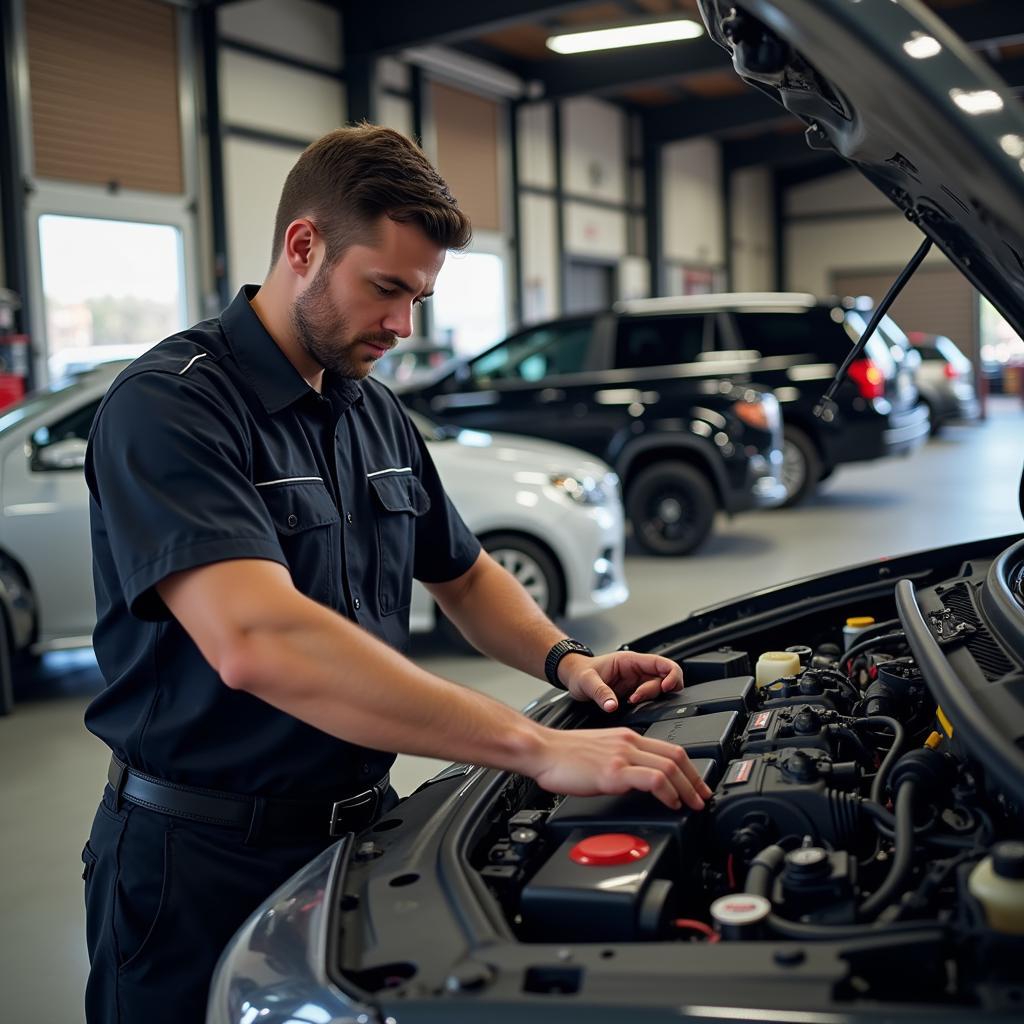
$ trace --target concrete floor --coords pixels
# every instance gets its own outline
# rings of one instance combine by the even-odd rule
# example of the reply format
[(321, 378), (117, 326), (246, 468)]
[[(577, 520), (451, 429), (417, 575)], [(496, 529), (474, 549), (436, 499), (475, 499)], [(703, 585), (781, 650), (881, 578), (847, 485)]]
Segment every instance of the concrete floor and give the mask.
[[(677, 561), (629, 555), (626, 566), (632, 596), (626, 605), (604, 616), (569, 625), (573, 634), (599, 649), (608, 649), (709, 604), (790, 579), (877, 557), (1024, 530), (1017, 504), (1024, 447), (1024, 411), (1018, 401), (1003, 397), (990, 400), (990, 419), (984, 424), (950, 428), (913, 456), (840, 469), (814, 499), (801, 508), (719, 520), (714, 538), (697, 555)], [(80, 854), (103, 782), (108, 752), (82, 726), (83, 707), (102, 684), (89, 651), (48, 657), (32, 677), (18, 680), (20, 701), (13, 716), (0, 720), (0, 951), (0, 1018), (46, 1024), (71, 1024), (82, 1019), (82, 994), (87, 967), (84, 945)], [(431, 670), (521, 707), (539, 691), (542, 684), (477, 657), (454, 655), (433, 639), (418, 639), (412, 655)], [(393, 777), (400, 793), (407, 793), (442, 764), (422, 758), (400, 758)]]

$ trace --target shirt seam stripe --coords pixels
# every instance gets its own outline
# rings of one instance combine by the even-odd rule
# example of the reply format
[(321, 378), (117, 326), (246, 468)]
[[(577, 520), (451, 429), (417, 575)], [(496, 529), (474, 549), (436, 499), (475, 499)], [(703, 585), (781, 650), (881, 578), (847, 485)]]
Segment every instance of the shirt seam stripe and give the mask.
[(387, 474), (412, 473), (412, 468), (410, 465), (405, 467), (394, 467), (376, 471), (367, 474), (368, 479)]
[(260, 488), (287, 483), (300, 482), (324, 482), (322, 477), (318, 476), (301, 476), (299, 477), (283, 478), (260, 482), (255, 483), (255, 487)]
[(184, 368), (180, 371), (178, 375), (184, 375), (189, 369), (196, 361), (209, 355), (210, 354), (205, 352), (194, 356)]

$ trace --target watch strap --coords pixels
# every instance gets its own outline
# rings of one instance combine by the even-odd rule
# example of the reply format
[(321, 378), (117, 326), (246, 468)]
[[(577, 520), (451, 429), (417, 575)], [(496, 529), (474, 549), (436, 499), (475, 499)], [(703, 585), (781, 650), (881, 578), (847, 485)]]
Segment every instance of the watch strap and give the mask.
[(561, 661), (565, 656), (575, 653), (582, 654), (589, 657), (594, 657), (594, 652), (586, 645), (574, 639), (566, 638), (555, 643), (549, 651), (545, 659), (544, 668), (546, 678), (552, 686), (564, 690), (568, 689), (558, 677), (558, 668)]

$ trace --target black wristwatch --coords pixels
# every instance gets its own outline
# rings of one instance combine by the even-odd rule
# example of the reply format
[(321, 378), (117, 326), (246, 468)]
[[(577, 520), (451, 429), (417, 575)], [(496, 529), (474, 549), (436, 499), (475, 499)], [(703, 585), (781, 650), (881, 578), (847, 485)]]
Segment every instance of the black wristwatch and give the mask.
[(568, 689), (558, 677), (558, 667), (562, 659), (569, 654), (578, 653), (594, 658), (594, 652), (586, 645), (576, 640), (567, 638), (559, 641), (552, 646), (546, 657), (544, 667), (546, 677), (551, 685), (562, 690)]

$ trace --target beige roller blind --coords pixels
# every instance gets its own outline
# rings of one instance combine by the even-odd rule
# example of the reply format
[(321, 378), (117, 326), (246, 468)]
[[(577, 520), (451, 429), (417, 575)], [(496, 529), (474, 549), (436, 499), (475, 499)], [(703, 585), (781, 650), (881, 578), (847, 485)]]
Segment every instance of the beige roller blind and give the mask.
[(489, 230), (501, 230), (500, 194), (498, 166), (498, 147), (499, 103), (435, 82), (432, 86), (432, 102), (438, 153), (437, 165), (462, 209), (470, 218), (475, 228)]
[[(891, 307), (890, 314), (904, 330), (948, 335), (969, 358), (977, 359), (978, 348), (975, 288), (959, 272), (948, 265), (931, 267), (926, 264), (919, 268)], [(836, 272), (833, 279), (835, 292), (840, 295), (870, 295), (877, 301), (882, 298), (900, 271), (895, 266), (892, 271), (883, 273)]]
[(173, 194), (184, 192), (178, 93), (178, 65), (175, 8), (158, 0), (26, 0), (25, 9), (35, 173), (39, 177)]

